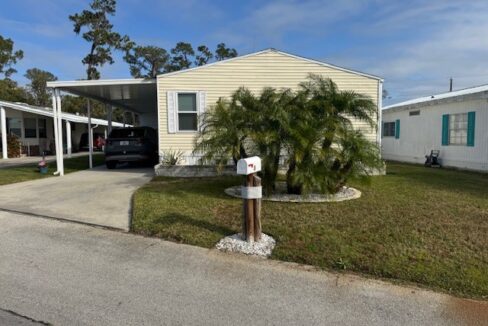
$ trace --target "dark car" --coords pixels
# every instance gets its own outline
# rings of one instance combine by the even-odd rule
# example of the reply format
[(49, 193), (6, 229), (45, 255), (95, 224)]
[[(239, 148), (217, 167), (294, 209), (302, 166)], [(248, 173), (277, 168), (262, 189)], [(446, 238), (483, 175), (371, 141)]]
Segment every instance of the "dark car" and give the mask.
[(131, 127), (127, 128), (113, 129), (106, 141), (105, 148), (105, 160), (107, 168), (112, 169), (116, 167), (117, 163), (122, 162), (139, 162), (156, 164), (158, 160), (158, 148), (157, 133), (155, 129), (148, 127)]
[[(100, 133), (94, 133), (93, 136), (93, 150), (96, 151), (101, 151), (105, 142), (104, 135)], [(89, 151), (89, 148), (88, 133), (83, 133), (80, 138), (79, 147), (79, 151)]]

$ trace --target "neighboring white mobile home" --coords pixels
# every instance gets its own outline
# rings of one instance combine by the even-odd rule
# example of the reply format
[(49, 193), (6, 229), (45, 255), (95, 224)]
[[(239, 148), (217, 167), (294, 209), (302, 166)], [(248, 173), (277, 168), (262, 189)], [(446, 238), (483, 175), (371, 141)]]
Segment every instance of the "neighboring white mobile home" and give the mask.
[(480, 171), (488, 171), (488, 85), (484, 85), (446, 93), (424, 97), (384, 107), (382, 114), (382, 155), (383, 159), (415, 163), (424, 163), (426, 155), (432, 150), (440, 150), (440, 159), (443, 166)]
[[(43, 152), (47, 154), (55, 152), (54, 138), (53, 114), (52, 109), (43, 107), (34, 106), (22, 103), (15, 103), (0, 100), (0, 147), (3, 159), (8, 158), (7, 144), (6, 139), (9, 134), (14, 135), (18, 140), (22, 155), (33, 156), (42, 155)], [(78, 151), (80, 142), (82, 135), (88, 131), (87, 125), (88, 121), (87, 117), (79, 115), (67, 113), (62, 113), (62, 119), (65, 127), (63, 128), (64, 148), (65, 153), (69, 153)], [(105, 135), (108, 125), (108, 121), (100, 119), (92, 119), (93, 133)], [(112, 127), (123, 127), (123, 124), (114, 122)]]

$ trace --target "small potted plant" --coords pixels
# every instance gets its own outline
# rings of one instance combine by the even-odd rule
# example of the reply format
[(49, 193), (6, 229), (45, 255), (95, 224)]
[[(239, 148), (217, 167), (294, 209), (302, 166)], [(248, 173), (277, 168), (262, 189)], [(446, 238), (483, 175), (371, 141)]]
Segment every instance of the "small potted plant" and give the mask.
[(46, 160), (45, 161), (45, 157), (43, 154), (42, 160), (39, 162), (38, 167), (40, 173), (43, 174), (47, 174), (48, 170), (48, 164)]

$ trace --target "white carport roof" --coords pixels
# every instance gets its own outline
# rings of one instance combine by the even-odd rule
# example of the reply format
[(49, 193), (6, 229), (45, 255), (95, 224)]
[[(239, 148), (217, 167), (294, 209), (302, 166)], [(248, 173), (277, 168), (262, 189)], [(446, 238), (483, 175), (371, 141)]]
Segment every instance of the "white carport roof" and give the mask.
[(107, 79), (105, 80), (88, 80), (66, 81), (56, 81), (47, 83), (47, 87), (59, 89), (59, 90), (80, 96), (93, 99), (120, 108), (137, 113), (144, 113), (153, 112), (157, 107), (157, 102), (156, 79)]
[[(53, 113), (52, 108), (42, 107), (29, 105), (24, 103), (3, 101), (0, 100), (0, 107), (10, 108), (16, 110), (40, 115), (53, 118)], [(74, 114), (68, 113), (63, 112), (61, 118), (64, 120), (76, 123), (81, 123), (88, 124), (88, 117)], [(102, 119), (92, 118), (92, 124), (99, 125), (108, 126), (108, 121)], [(112, 127), (122, 127), (125, 126), (121, 123), (116, 122), (112, 122)]]

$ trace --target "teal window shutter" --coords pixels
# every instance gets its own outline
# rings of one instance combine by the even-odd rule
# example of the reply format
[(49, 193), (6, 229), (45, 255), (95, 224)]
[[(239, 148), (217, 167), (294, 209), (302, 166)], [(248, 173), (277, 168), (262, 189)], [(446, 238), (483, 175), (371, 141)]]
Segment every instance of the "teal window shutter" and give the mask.
[(400, 121), (398, 118), (395, 123), (395, 138), (398, 139), (400, 138)]
[(448, 114), (444, 114), (442, 117), (442, 145), (445, 146), (449, 145), (449, 116)]
[(467, 140), (467, 146), (471, 146), (472, 147), (474, 146), (475, 130), (475, 118), (476, 112), (468, 112), (468, 121)]

